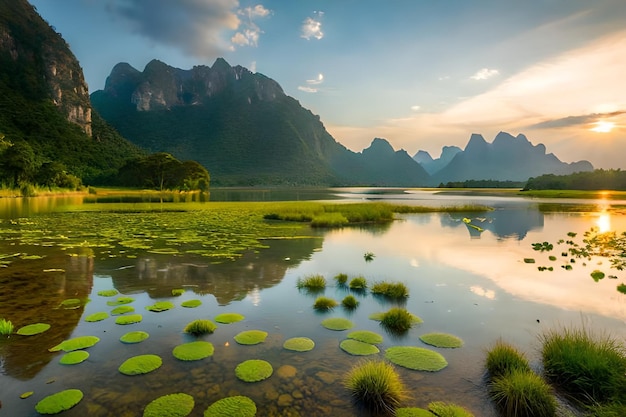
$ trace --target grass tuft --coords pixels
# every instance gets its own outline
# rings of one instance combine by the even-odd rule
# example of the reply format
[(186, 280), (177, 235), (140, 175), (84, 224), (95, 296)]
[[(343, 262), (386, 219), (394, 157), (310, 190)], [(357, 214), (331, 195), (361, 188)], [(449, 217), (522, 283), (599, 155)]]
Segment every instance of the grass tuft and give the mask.
[(515, 371), (531, 372), (531, 371), (528, 361), (523, 353), (522, 353), (513, 346), (499, 339), (492, 348), (487, 352), (486, 363), (486, 367), (492, 380), (496, 378), (505, 376)]
[(317, 310), (330, 310), (337, 306), (338, 302), (335, 300), (327, 297), (321, 296), (315, 300), (314, 305), (313, 307)]
[(380, 322), (386, 328), (394, 332), (402, 333), (408, 330), (416, 323), (415, 316), (405, 309), (398, 307), (394, 307), (382, 314)]
[(9, 335), (13, 334), (14, 326), (10, 320), (7, 320), (1, 317), (0, 322), (0, 335)]
[(365, 278), (361, 276), (359, 276), (352, 279), (349, 284), (349, 288), (353, 290), (359, 291), (363, 291), (367, 289), (367, 282)]
[(543, 379), (533, 372), (516, 369), (507, 374), (493, 379), (490, 385), (490, 396), (505, 416), (528, 417), (551, 417), (555, 416), (557, 404), (551, 388)]
[(392, 413), (398, 408), (402, 401), (407, 398), (406, 389), (395, 369), (388, 363), (381, 361), (366, 361), (357, 365), (351, 369), (345, 378), (344, 383), (345, 387), (350, 391), (354, 400), (358, 403), (375, 412)]
[(299, 289), (305, 289), (311, 291), (320, 291), (325, 289), (326, 285), (326, 279), (322, 275), (316, 274), (308, 276), (303, 279), (299, 278), (296, 283), (296, 287)]
[(344, 308), (351, 310), (353, 310), (357, 308), (359, 304), (359, 301), (352, 295), (348, 295), (342, 300), (342, 304)]
[(187, 324), (183, 332), (195, 335), (210, 334), (214, 332), (218, 327), (212, 321), (205, 319), (198, 319), (200, 320), (195, 320)]
[(346, 285), (348, 279), (348, 275), (344, 273), (340, 273), (334, 277), (334, 279), (338, 285), (342, 286)]
[(383, 296), (396, 299), (400, 299), (405, 298), (409, 296), (409, 291), (407, 287), (404, 283), (399, 282), (395, 283), (384, 281), (380, 282), (377, 282), (373, 284), (370, 290), (372, 294), (382, 295)]

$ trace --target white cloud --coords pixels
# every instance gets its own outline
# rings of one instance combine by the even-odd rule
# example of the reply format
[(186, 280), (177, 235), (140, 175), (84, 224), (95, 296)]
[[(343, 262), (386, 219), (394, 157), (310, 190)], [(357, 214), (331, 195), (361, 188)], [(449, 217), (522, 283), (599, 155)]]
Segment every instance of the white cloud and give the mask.
[(257, 63), (256, 61), (252, 61), (249, 67), (249, 70), (254, 73), (258, 72), (257, 71)]
[(414, 111), (419, 111), (421, 108), (421, 106), (417, 105), (413, 105), (412, 107), (411, 105), (411, 110)]
[(317, 77), (313, 79), (306, 80), (306, 86), (300, 86), (299, 85), (298, 90), (309, 93), (316, 93), (320, 90), (319, 89), (315, 87), (310, 87), (312, 86), (316, 86), (322, 84), (324, 81), (324, 75), (320, 72)]
[(319, 91), (317, 90), (319, 89), (310, 87), (304, 86), (298, 86), (298, 90), (308, 93), (316, 93)]
[(481, 68), (480, 70), (470, 77), (470, 79), (477, 80), (485, 80), (493, 77), (497, 75), (499, 75), (499, 71), (496, 69)]
[(316, 79), (307, 80), (306, 83), (310, 85), (316, 85), (320, 84), (324, 82), (324, 78), (323, 74), (320, 73)]
[(272, 13), (271, 12), (270, 10), (265, 8), (263, 5), (260, 4), (253, 7), (247, 7), (241, 10), (240, 9), (240, 14), (244, 14), (248, 16), (249, 18), (256, 17), (265, 17)]
[(231, 42), (237, 45), (242, 46), (257, 46), (258, 44), (259, 37), (262, 32), (257, 28), (247, 29), (242, 32), (238, 32), (231, 38)]
[(238, 11), (239, 15), (244, 16), (240, 26), (242, 30), (236, 33), (231, 39), (232, 43), (239, 46), (250, 46), (254, 47), (258, 46), (258, 43), (260, 36), (263, 32), (254, 21), (254, 19), (266, 17), (271, 14), (271, 10), (265, 8), (263, 5), (260, 4), (253, 7), (247, 7)]
[(309, 40), (313, 38), (320, 40), (324, 37), (324, 33), (322, 32), (322, 28), (321, 17), (323, 16), (323, 12), (316, 12), (318, 18), (316, 19), (311, 17), (307, 17), (304, 21), (301, 30), (302, 32), (301, 37)]

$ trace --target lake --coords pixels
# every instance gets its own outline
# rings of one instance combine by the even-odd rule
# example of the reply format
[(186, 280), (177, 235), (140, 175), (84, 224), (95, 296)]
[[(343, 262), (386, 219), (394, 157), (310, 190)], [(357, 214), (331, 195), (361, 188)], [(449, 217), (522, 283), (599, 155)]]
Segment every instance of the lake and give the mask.
[[(369, 415), (353, 405), (342, 381), (345, 374), (363, 358), (346, 353), (338, 346), (352, 330), (370, 330), (383, 336), (379, 354), (366, 357), (381, 359), (391, 346), (420, 346), (442, 353), (449, 365), (439, 372), (424, 372), (395, 367), (412, 394), (404, 406), (425, 407), (433, 400), (460, 404), (478, 416), (497, 416), (485, 389), (484, 352), (500, 338), (525, 352), (536, 370), (540, 370), (539, 335), (546, 330), (574, 326), (610, 334), (622, 340), (626, 337), (626, 295), (616, 291), (617, 284), (626, 283), (626, 274), (611, 268), (608, 259), (573, 259), (558, 239), (582, 241), (583, 234), (594, 226), (600, 231), (626, 231), (625, 200), (545, 200), (493, 195), (459, 195), (422, 190), (345, 188), (317, 190), (212, 190), (210, 202), (197, 202), (190, 213), (175, 203), (97, 201), (99, 196), (19, 199), (0, 199), (0, 318), (11, 320), (16, 328), (33, 323), (50, 323), (49, 331), (33, 336), (0, 336), (0, 416), (36, 416), (35, 405), (44, 397), (66, 389), (81, 389), (85, 398), (63, 416), (140, 416), (148, 403), (164, 394), (187, 393), (196, 400), (192, 416), (200, 416), (213, 402), (229, 396), (246, 395), (256, 403), (258, 416), (348, 416)], [(260, 228), (243, 210), (233, 226), (226, 200), (245, 206), (281, 200), (378, 201), (429, 206), (480, 204), (495, 208), (489, 212), (404, 214), (389, 225), (318, 229), (279, 223)], [(370, 284), (384, 280), (405, 283), (411, 293), (403, 303), (336, 285), (334, 276), (364, 277)], [(317, 295), (296, 288), (297, 280), (319, 274), (329, 282), (322, 294), (339, 301), (351, 293), (361, 302), (353, 312), (340, 306), (324, 313), (312, 308)], [(399, 304), (424, 321), (404, 334), (389, 333), (369, 316)], [(64, 352), (48, 351), (62, 341), (80, 336), (98, 336), (85, 362), (73, 366), (58, 363)], [(214, 319), (219, 313), (239, 313), (246, 318), (233, 324), (219, 324), (214, 333), (197, 337), (182, 332), (186, 324), (197, 319)], [(126, 359), (146, 353), (162, 357), (162, 367), (144, 375), (125, 376), (117, 370)], [(274, 374), (260, 382), (243, 382), (235, 376), (235, 367), (252, 358), (270, 362)], [(212, 343), (214, 355), (198, 361), (180, 361), (172, 355), (173, 348), (198, 339)], [(456, 350), (425, 345), (418, 337), (429, 332), (445, 332), (462, 338), (465, 344)], [(140, 323), (117, 325), (111, 304), (120, 297), (129, 297)], [(233, 338), (247, 329), (268, 332), (264, 342), (254, 345), (240, 345)], [(283, 348), (284, 341), (296, 337), (308, 337), (316, 343), (312, 351), (296, 352)], [(354, 326), (350, 330), (334, 331), (321, 326), (323, 320), (334, 317), (348, 318)], [(138, 344), (122, 344), (119, 337), (131, 331), (147, 331), (149, 338)], [(175, 307), (161, 313), (145, 310), (158, 301), (170, 301)], [(533, 242), (554, 242), (555, 248), (550, 254), (532, 250)], [(103, 321), (89, 322), (84, 319), (97, 312), (109, 313)], [(608, 275), (597, 282), (589, 275), (598, 268)], [(186, 309), (181, 303), (199, 299), (201, 306)], [(115, 289), (117, 294), (108, 298), (97, 293)], [(175, 289), (185, 289), (181, 296), (171, 295)], [(31, 396), (21, 400), (20, 394), (33, 391)]]

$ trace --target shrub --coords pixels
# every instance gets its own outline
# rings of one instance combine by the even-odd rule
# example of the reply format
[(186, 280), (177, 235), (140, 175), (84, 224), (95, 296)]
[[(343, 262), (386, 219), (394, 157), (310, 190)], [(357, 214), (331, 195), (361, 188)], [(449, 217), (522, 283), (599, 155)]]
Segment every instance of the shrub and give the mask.
[(328, 310), (332, 309), (338, 305), (337, 301), (328, 297), (320, 296), (315, 300), (314, 304), (314, 308), (318, 310)]
[(487, 352), (486, 367), (489, 373), (491, 379), (508, 375), (509, 374), (514, 371), (530, 372), (531, 370), (528, 362), (524, 355), (513, 346), (499, 339), (492, 348)]
[(339, 273), (339, 274), (334, 277), (334, 278), (337, 283), (337, 284), (342, 286), (346, 284), (348, 277), (348, 275), (344, 273)]
[(393, 413), (394, 411), (406, 397), (406, 390), (404, 385), (392, 365), (381, 361), (367, 361), (359, 364), (352, 368), (345, 378), (344, 383), (345, 387), (350, 391), (354, 400), (369, 409), (379, 412), (384, 412)]
[(370, 291), (374, 294), (382, 295), (391, 298), (405, 298), (409, 296), (409, 291), (404, 283), (392, 283), (384, 281), (382, 282), (378, 282), (373, 284)]
[(184, 333), (189, 333), (195, 335), (209, 334), (214, 332), (217, 327), (212, 321), (205, 319), (199, 319), (188, 323), (184, 329)]
[(348, 295), (342, 300), (342, 304), (345, 308), (350, 309), (354, 309), (358, 307), (359, 303), (359, 302), (354, 296), (350, 295)]
[(303, 278), (305, 279), (298, 278), (296, 285), (298, 289), (305, 289), (313, 291), (320, 291), (326, 288), (326, 282), (325, 278), (321, 275), (313, 275)]
[(555, 416), (557, 404), (555, 398), (549, 385), (540, 377), (531, 371), (516, 369), (509, 373), (495, 378), (490, 385), (490, 394), (495, 403), (502, 411), (504, 415), (518, 417), (551, 417)]
[(362, 291), (366, 289), (367, 287), (367, 282), (365, 278), (361, 276), (352, 279), (349, 284), (350, 289), (355, 290)]

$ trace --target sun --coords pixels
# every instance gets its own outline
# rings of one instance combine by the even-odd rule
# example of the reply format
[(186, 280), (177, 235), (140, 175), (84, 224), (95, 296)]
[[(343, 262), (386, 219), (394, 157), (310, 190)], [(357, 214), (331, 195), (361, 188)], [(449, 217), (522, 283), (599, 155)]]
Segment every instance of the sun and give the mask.
[(589, 130), (600, 133), (606, 133), (611, 132), (614, 127), (615, 127), (615, 123), (613, 122), (608, 121), (599, 121), (594, 123), (594, 127)]

